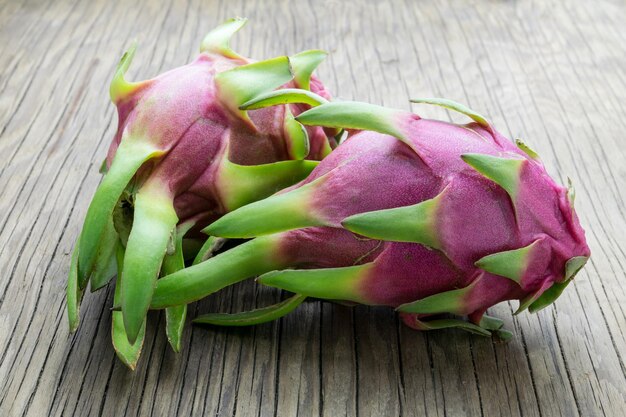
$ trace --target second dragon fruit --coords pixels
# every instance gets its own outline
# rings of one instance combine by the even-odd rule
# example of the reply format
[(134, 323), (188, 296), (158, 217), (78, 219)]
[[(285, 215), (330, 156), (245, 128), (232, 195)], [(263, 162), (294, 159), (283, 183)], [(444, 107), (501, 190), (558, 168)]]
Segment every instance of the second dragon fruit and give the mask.
[[(474, 123), (459, 125), (421, 118), (414, 114), (362, 103), (346, 102), (323, 103), (320, 98), (320, 105), (296, 117), (303, 124), (364, 130), (353, 133), (301, 183), (271, 197), (243, 207), (219, 219), (204, 230), (213, 236), (257, 238), (205, 262), (159, 280), (153, 301), (154, 308), (197, 299), (234, 282), (260, 273), (259, 283), (298, 293), (290, 307), (305, 296), (398, 308), (406, 324), (418, 329), (457, 327), (486, 335), (499, 330), (500, 322), (482, 317), (489, 307), (506, 300), (520, 300), (520, 309), (535, 311), (553, 302), (591, 255), (573, 206), (573, 190), (560, 186), (549, 177), (535, 152), (521, 142), (515, 144), (498, 133), (483, 117), (461, 105), (442, 99), (422, 100), (451, 108), (474, 118)], [(233, 322), (226, 315), (200, 318), (207, 323)], [(454, 318), (426, 319), (444, 313), (469, 317), (469, 322)], [(299, 100), (287, 91), (283, 100)], [(272, 105), (276, 95), (264, 101)]]

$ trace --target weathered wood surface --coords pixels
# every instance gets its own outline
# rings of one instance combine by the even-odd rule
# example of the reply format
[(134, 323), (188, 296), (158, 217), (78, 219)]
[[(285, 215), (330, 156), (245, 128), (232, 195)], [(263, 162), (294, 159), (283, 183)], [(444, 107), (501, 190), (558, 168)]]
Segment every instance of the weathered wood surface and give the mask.
[[(87, 1), (4, 0), (0, 2), (0, 338), (0, 416), (174, 415), (475, 416), (622, 416), (626, 414), (626, 291), (624, 285), (626, 262), (626, 136), (626, 4), (622, 1), (395, 1), (221, 2)], [(385, 309), (355, 308), (311, 302), (279, 322), (246, 329), (188, 328), (183, 352), (177, 355), (170, 351), (163, 330), (163, 315), (152, 314), (142, 358), (136, 373), (129, 372), (115, 357), (109, 340), (112, 288), (85, 296), (79, 333), (69, 336), (64, 300), (70, 252), (99, 179), (98, 166), (116, 127), (115, 112), (108, 99), (108, 84), (118, 58), (134, 37), (141, 41), (130, 77), (145, 78), (188, 61), (194, 55), (203, 33), (225, 18), (240, 14), (252, 20), (235, 41), (236, 50), (258, 59), (319, 46), (333, 52), (318, 73), (336, 95), (407, 109), (409, 96), (443, 96), (464, 102), (488, 116), (507, 136), (524, 138), (538, 150), (550, 170), (562, 183), (569, 174), (577, 186), (577, 210), (586, 229), (594, 257), (556, 304), (536, 315), (511, 316), (516, 303), (499, 305), (490, 312), (504, 319), (516, 336), (508, 345), (454, 331), (423, 334), (404, 328), (393, 313)], [(239, 310), (276, 301), (280, 295), (249, 283), (229, 289), (192, 307), (190, 313)], [(430, 107), (414, 108), (425, 116), (461, 118)]]

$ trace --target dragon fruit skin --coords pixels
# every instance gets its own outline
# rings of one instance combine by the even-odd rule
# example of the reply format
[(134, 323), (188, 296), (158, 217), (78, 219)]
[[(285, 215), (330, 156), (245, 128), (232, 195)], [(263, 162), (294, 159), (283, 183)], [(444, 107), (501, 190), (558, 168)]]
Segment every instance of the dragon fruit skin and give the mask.
[[(273, 196), (233, 211), (204, 229), (213, 236), (258, 238), (212, 259), (158, 281), (152, 308), (161, 308), (176, 300), (200, 297), (249, 276), (263, 273), (258, 282), (307, 296), (398, 308), (407, 324), (415, 328), (459, 327), (485, 335), (501, 326), (482, 319), (486, 309), (504, 300), (520, 299), (520, 311), (530, 307), (531, 313), (553, 302), (591, 255), (573, 206), (573, 191), (557, 185), (548, 175), (536, 154), (521, 142), (517, 146), (495, 131), (481, 116), (456, 103), (435, 99), (425, 101), (453, 108), (470, 116), (476, 121), (465, 126), (420, 118), (416, 115), (361, 103), (331, 102), (309, 110), (296, 118), (303, 124), (370, 130), (354, 133), (300, 183)], [(468, 315), (471, 323), (459, 320), (423, 321), (425, 317), (441, 313)], [(225, 272), (225, 265), (231, 270), (239, 266), (245, 273)]]
[[(312, 72), (326, 55), (321, 51), (308, 51), (292, 56), (253, 62), (238, 55), (228, 47), (229, 38), (245, 24), (245, 19), (231, 19), (207, 35), (201, 46), (201, 54), (191, 63), (143, 82), (127, 82), (124, 77), (134, 54), (134, 47), (123, 56), (111, 85), (110, 94), (118, 109), (118, 129), (106, 159), (106, 173), (89, 207), (72, 262), (68, 287), (68, 308), (71, 331), (78, 326), (78, 304), (88, 280), (93, 290), (103, 287), (115, 273), (117, 245), (120, 238), (125, 247), (120, 285), (119, 302), (128, 340), (132, 345), (141, 331), (164, 257), (173, 256), (178, 235), (192, 229), (199, 229), (226, 212), (271, 194), (306, 177), (321, 158), (331, 150), (331, 143), (321, 127), (303, 127), (293, 117), (309, 106), (294, 104), (246, 112), (237, 108), (254, 95), (281, 87), (309, 88), (323, 96), (329, 97), (318, 79), (312, 78)], [(134, 206), (130, 216), (120, 209), (120, 201)]]
[[(302, 112), (302, 107), (295, 105), (274, 107), (252, 111), (248, 115), (254, 127), (238, 113), (234, 115), (224, 106), (214, 79), (216, 74), (250, 63), (241, 59), (232, 60), (221, 55), (204, 52), (194, 62), (167, 72), (153, 79), (140, 83), (132, 93), (117, 100), (119, 121), (118, 130), (108, 152), (106, 164), (110, 168), (123, 137), (147, 136), (166, 154), (153, 166), (143, 166), (136, 175), (136, 181), (143, 183), (147, 177), (173, 192), (175, 210), (180, 223), (199, 215), (205, 218), (196, 225), (200, 228), (224, 213), (254, 199), (250, 198), (234, 204), (230, 200), (237, 198), (229, 195), (232, 191), (227, 184), (233, 178), (221, 178), (229, 174), (214, 163), (223, 159), (242, 166), (258, 165), (299, 158), (290, 154), (289, 141), (285, 140), (283, 121), (288, 111), (296, 115)], [(306, 127), (310, 148), (307, 159), (320, 160), (329, 150), (330, 145), (323, 129)], [(315, 164), (304, 162), (284, 164), (291, 167), (294, 175), (299, 176), (313, 168)], [(311, 86), (316, 93), (330, 97), (319, 82), (312, 82)], [(293, 183), (293, 178), (286, 177), (285, 184)], [(267, 191), (260, 188), (259, 193), (267, 195)]]

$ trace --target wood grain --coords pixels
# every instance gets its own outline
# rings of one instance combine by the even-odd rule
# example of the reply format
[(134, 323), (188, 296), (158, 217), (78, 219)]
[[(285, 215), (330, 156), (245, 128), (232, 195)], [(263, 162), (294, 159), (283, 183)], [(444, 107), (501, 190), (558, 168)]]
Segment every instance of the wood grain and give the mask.
[[(626, 4), (621, 0), (583, 1), (312, 1), (272, 2), (172, 0), (161, 3), (155, 1), (1, 0), (0, 5), (0, 321), (0, 416), (173, 416), (177, 415), (292, 416), (623, 416), (626, 409), (626, 194), (626, 104)], [(174, 354), (167, 345), (162, 314), (151, 314), (143, 355), (135, 374), (130, 372), (116, 359), (109, 341), (111, 288), (85, 296), (79, 332), (69, 336), (64, 300), (70, 250), (78, 234), (90, 198), (100, 179), (97, 169), (115, 130), (115, 110), (108, 100), (108, 84), (119, 56), (135, 37), (141, 42), (129, 76), (143, 79), (191, 60), (204, 33), (226, 18), (241, 15), (252, 19), (233, 44), (242, 54), (262, 58), (318, 47), (332, 52), (318, 74), (338, 96), (408, 109), (408, 97), (443, 96), (460, 101), (488, 116), (502, 133), (527, 140), (541, 155), (550, 172), (563, 183), (569, 175), (577, 186), (577, 209), (594, 255), (590, 263), (555, 305), (536, 315), (511, 316), (516, 305), (506, 303), (491, 309), (516, 335), (508, 345), (454, 331), (419, 333), (402, 326), (390, 310), (308, 302), (282, 320), (248, 329), (187, 328), (181, 354)], [(236, 311), (277, 302), (281, 294), (245, 282), (191, 306), (190, 316), (209, 311)], [(414, 106), (422, 116), (458, 120), (462, 118), (428, 106)]]

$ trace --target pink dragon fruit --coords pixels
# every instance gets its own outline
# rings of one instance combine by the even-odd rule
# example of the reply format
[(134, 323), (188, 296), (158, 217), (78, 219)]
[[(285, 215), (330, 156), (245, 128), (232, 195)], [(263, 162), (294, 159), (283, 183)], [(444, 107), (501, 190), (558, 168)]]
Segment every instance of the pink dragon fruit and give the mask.
[[(357, 129), (304, 180), (289, 189), (231, 212), (204, 229), (209, 235), (255, 239), (201, 263), (158, 280), (151, 308), (161, 308), (198, 299), (237, 281), (262, 273), (257, 282), (297, 293), (289, 300), (260, 310), (233, 315), (210, 314), (195, 320), (202, 323), (245, 325), (271, 320), (292, 310), (306, 297), (396, 307), (407, 325), (422, 330), (456, 326), (485, 336), (496, 332), (504, 337), (501, 321), (483, 315), (488, 308), (504, 300), (520, 300), (519, 310), (536, 311), (554, 302), (591, 255), (573, 206), (574, 191), (557, 185), (546, 172), (536, 153), (519, 141), (516, 145), (499, 134), (482, 116), (457, 103), (441, 99), (417, 100), (458, 110), (475, 121), (465, 125), (423, 119), (411, 113), (355, 102), (330, 102), (308, 110), (295, 118), (303, 124)], [(254, 108), (277, 102), (275, 95), (254, 100)], [(468, 316), (469, 320), (432, 317), (441, 314)], [(281, 102), (301, 99), (288, 92)]]
[[(118, 109), (119, 119), (118, 129), (103, 168), (106, 173), (90, 204), (79, 240), (73, 255), (68, 287), (68, 307), (71, 330), (78, 326), (78, 303), (89, 280), (93, 291), (103, 286), (116, 274), (116, 249), (120, 238), (125, 248), (117, 258), (122, 262), (115, 300), (121, 305), (122, 326), (114, 320), (114, 326), (124, 330), (131, 345), (143, 331), (145, 317), (162, 263), (167, 274), (183, 266), (181, 237), (187, 231), (200, 229), (227, 212), (269, 195), (306, 177), (335, 144), (320, 127), (305, 127), (293, 118), (309, 106), (294, 104), (278, 106), (249, 112), (240, 110), (239, 106), (256, 95), (281, 87), (298, 87), (328, 97), (321, 83), (310, 74), (327, 54), (314, 50), (292, 56), (254, 62), (240, 56), (229, 48), (229, 38), (245, 24), (245, 19), (231, 19), (208, 34), (202, 42), (200, 55), (191, 63), (142, 82), (127, 82), (124, 77), (134, 55), (134, 47), (122, 57), (110, 88), (111, 98)], [(167, 312), (180, 332), (186, 309), (180, 306)]]

